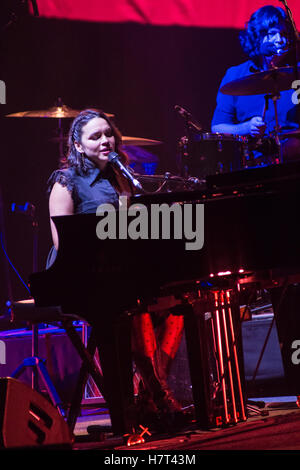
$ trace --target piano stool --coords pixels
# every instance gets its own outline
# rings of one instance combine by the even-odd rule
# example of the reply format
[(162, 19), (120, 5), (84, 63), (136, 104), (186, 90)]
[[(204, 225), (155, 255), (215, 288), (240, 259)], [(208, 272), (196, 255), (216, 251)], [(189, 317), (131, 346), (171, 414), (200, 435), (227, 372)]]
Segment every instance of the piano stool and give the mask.
[[(94, 360), (94, 354), (96, 349), (96, 345), (92, 328), (86, 347), (74, 327), (73, 322), (81, 319), (75, 315), (67, 315), (62, 312), (60, 307), (37, 307), (33, 299), (27, 299), (13, 302), (12, 307), (12, 321), (22, 321), (31, 324), (32, 328), (32, 353), (31, 357), (25, 358), (20, 366), (12, 373), (12, 377), (17, 379), (24, 371), (26, 367), (32, 367), (32, 388), (37, 391), (38, 386), (37, 382), (39, 374), (53, 403), (63, 417), (66, 417), (68, 425), (73, 432), (79, 413), (85, 386), (88, 376), (90, 374), (101, 394), (103, 389), (103, 378), (98, 366)], [(60, 323), (82, 360), (82, 364), (68, 414), (67, 418), (66, 411), (49, 375), (45, 364), (45, 360), (39, 357), (38, 352), (38, 331), (40, 323), (53, 324)]]

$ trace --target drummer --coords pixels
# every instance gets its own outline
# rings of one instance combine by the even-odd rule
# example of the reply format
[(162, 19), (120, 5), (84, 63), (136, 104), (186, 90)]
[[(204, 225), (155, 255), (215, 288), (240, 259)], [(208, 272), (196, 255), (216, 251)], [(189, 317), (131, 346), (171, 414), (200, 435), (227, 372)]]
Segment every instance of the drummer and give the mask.
[[(279, 67), (290, 65), (291, 45), (293, 33), (290, 23), (283, 9), (272, 6), (264, 6), (253, 13), (244, 30), (240, 34), (240, 42), (243, 50), (249, 59), (237, 66), (229, 67), (221, 83), (220, 89), (227, 83), (269, 68), (272, 60)], [(244, 136), (250, 136), (256, 140), (264, 135), (270, 135), (276, 128), (275, 110), (272, 100), (266, 99), (265, 95), (234, 96), (221, 93), (219, 89), (217, 97), (217, 104), (212, 121), (212, 131), (214, 132)], [(292, 95), (296, 90), (290, 89), (281, 92), (277, 101), (278, 121), (280, 132), (290, 129), (295, 129), (299, 127), (296, 107), (292, 101)]]

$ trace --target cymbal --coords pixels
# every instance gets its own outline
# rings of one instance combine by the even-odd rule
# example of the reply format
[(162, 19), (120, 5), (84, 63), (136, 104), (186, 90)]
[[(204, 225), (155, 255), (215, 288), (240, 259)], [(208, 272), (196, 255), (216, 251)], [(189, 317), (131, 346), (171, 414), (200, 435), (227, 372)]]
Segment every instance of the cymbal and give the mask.
[(131, 163), (157, 163), (159, 159), (158, 156), (153, 153), (149, 151), (149, 149), (145, 147), (135, 146), (124, 146), (124, 149), (129, 159), (130, 164)]
[(142, 138), (138, 137), (122, 136), (122, 142), (123, 146), (146, 146), (157, 145), (162, 144), (162, 142), (157, 140)]
[(293, 130), (281, 132), (278, 134), (279, 138), (297, 137), (300, 137), (300, 129), (297, 129)]
[[(122, 136), (122, 144), (124, 147), (129, 146), (149, 146), (162, 144), (162, 142), (157, 140), (143, 138), (137, 137), (126, 136)], [(62, 142), (60, 141), (66, 142), (68, 139), (67, 135), (62, 137), (56, 137), (49, 139), (53, 142)]]
[[(49, 108), (45, 110), (32, 110), (20, 112), (15, 113), (6, 115), (6, 117), (14, 117), (19, 118), (23, 117), (30, 118), (54, 118), (58, 119), (69, 118), (74, 118), (82, 111), (73, 109), (65, 105), (60, 106), (56, 106)], [(114, 117), (114, 114), (104, 113), (109, 117)]]
[[(290, 89), (293, 81), (295, 80), (295, 68), (291, 66), (286, 67), (276, 68), (265, 71), (255, 73), (227, 83), (219, 90), (224, 94), (236, 96), (264, 94), (273, 94)], [(298, 67), (298, 72), (300, 76), (300, 67)]]

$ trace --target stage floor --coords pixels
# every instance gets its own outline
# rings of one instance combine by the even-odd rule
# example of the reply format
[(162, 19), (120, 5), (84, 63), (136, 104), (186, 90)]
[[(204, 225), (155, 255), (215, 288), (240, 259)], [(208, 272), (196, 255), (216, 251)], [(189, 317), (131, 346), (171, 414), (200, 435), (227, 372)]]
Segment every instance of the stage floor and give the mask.
[[(114, 437), (104, 428), (110, 425), (109, 416), (104, 408), (84, 410), (78, 419), (75, 429), (75, 441), (73, 445), (73, 450), (114, 450), (123, 451), (127, 450), (154, 451), (162, 452), (167, 451), (259, 451), (300, 451), (300, 410), (296, 403), (296, 397), (276, 397), (274, 398), (259, 398), (265, 402), (264, 410), (268, 412), (267, 416), (258, 415), (250, 411), (247, 421), (225, 428), (216, 428), (208, 430), (203, 430), (191, 427), (181, 432), (170, 435), (165, 434), (146, 436), (145, 442), (128, 448), (125, 441), (121, 438)], [(86, 429), (90, 426), (103, 426), (103, 431), (99, 431), (98, 436), (89, 434)]]

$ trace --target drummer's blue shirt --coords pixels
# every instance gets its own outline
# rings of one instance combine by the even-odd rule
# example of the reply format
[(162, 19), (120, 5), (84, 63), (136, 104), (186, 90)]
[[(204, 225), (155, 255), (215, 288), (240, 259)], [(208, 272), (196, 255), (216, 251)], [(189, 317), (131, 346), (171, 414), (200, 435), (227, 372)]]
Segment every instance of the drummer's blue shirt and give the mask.
[[(212, 126), (220, 124), (238, 124), (249, 120), (255, 116), (262, 116), (265, 103), (265, 95), (236, 96), (226, 95), (220, 92), (221, 87), (229, 82), (246, 76), (259, 71), (256, 65), (250, 59), (248, 61), (228, 69), (221, 83), (217, 96), (217, 104), (212, 121)], [(292, 96), (296, 89), (291, 89), (280, 93), (280, 98), (277, 102), (278, 114), (278, 120), (282, 130), (298, 128), (297, 119), (297, 108), (292, 101)], [(265, 122), (267, 126), (266, 133), (268, 134), (275, 130), (275, 115), (273, 101), (269, 99), (269, 105), (265, 117)]]

